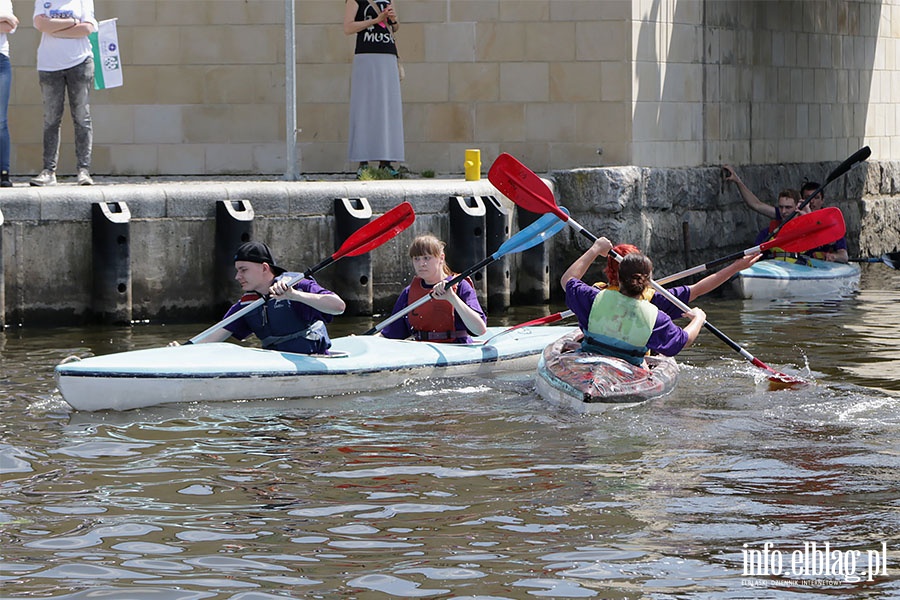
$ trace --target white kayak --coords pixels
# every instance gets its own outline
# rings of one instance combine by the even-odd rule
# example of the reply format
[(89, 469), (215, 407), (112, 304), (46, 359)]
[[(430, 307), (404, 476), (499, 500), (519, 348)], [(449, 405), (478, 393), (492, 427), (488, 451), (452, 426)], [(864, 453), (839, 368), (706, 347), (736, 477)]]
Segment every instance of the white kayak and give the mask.
[(56, 367), (56, 377), (59, 390), (66, 402), (78, 411), (124, 410), (170, 403), (326, 396), (382, 390), (399, 386), (409, 378), (480, 376), (506, 372), (534, 370), (544, 347), (573, 329), (569, 327), (545, 327), (515, 329), (491, 339), (507, 328), (492, 327), (473, 344), (447, 344), (394, 340), (373, 336), (348, 336), (334, 339), (330, 355), (303, 355), (243, 346), (226, 342), (146, 349), (66, 361)]
[(859, 288), (860, 268), (857, 264), (832, 262), (810, 259), (806, 265), (772, 259), (760, 261), (739, 273), (733, 281), (736, 292), (741, 298), (769, 300), (786, 298), (805, 299), (821, 299), (838, 298), (848, 295)]

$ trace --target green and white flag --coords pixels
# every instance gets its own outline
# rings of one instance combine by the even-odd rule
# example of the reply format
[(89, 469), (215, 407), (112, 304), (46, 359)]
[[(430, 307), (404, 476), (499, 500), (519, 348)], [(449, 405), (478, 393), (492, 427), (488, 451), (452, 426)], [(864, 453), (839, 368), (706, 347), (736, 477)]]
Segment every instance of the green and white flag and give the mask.
[(122, 86), (123, 82), (122, 66), (119, 48), (116, 23), (117, 19), (113, 18), (99, 22), (98, 31), (91, 33), (89, 37), (93, 52), (94, 68), (94, 89), (105, 89)]

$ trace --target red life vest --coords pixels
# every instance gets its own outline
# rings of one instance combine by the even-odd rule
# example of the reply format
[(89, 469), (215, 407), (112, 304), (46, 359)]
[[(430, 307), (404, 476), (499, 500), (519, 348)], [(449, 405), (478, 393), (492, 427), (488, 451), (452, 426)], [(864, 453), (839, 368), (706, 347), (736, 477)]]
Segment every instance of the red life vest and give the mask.
[[(450, 302), (434, 300), (426, 302), (409, 313), (407, 318), (415, 340), (445, 343), (453, 343), (459, 339), (464, 340), (470, 336), (466, 330), (456, 330), (456, 317), (454, 308)], [(423, 297), (431, 294), (432, 288), (426, 286), (424, 280), (417, 276), (413, 278), (409, 287), (408, 298), (408, 305), (412, 304)], [(457, 286), (452, 288), (456, 292)]]

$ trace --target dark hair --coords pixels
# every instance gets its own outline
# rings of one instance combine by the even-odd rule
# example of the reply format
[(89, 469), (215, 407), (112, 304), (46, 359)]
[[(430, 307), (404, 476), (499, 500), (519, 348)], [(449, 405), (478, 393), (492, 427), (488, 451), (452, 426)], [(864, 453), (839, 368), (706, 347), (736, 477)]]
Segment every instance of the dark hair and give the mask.
[(631, 297), (636, 298), (640, 296), (649, 284), (653, 266), (651, 260), (647, 257), (640, 253), (632, 253), (625, 256), (619, 264), (619, 291), (625, 295)]
[[(807, 181), (802, 185), (800, 192), (801, 192), (801, 198), (804, 193), (809, 191), (813, 191), (817, 190), (820, 186), (819, 182)], [(824, 191), (820, 191), (817, 195), (821, 195), (824, 200)]]
[(784, 189), (778, 194), (778, 198), (784, 197), (788, 197), (792, 199), (799, 204), (801, 200), (801, 195), (799, 191), (795, 189)]
[[(607, 261), (607, 265), (605, 271), (607, 278), (608, 285), (619, 287), (619, 265), (618, 261), (610, 257)], [(623, 257), (632, 253), (639, 253), (640, 251), (636, 246), (629, 244), (618, 244), (612, 248), (613, 251)]]

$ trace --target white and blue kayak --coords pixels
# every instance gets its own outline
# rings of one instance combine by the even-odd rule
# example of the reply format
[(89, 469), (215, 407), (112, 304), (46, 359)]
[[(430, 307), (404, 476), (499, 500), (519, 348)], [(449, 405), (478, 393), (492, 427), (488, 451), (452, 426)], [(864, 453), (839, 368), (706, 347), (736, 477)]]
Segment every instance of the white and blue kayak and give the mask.
[(511, 330), (501, 327), (491, 327), (472, 344), (447, 344), (394, 340), (373, 336), (348, 336), (334, 339), (329, 355), (303, 355), (243, 346), (225, 342), (154, 348), (64, 361), (55, 370), (58, 387), (64, 400), (78, 411), (124, 410), (170, 403), (330, 396), (390, 389), (411, 378), (482, 376), (499, 373), (535, 370), (542, 349), (561, 336), (572, 331), (571, 327), (546, 326)]
[(782, 260), (771, 259), (760, 261), (737, 274), (733, 282), (737, 294), (743, 299), (766, 300), (787, 298), (800, 299), (824, 299), (845, 297), (858, 289), (860, 277), (860, 269), (858, 265), (850, 263), (827, 262), (815, 259), (808, 259), (808, 264), (794, 263)]

